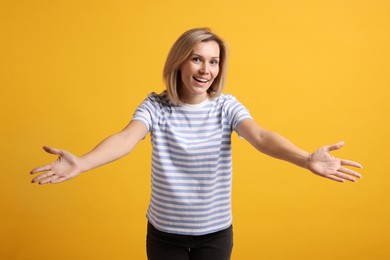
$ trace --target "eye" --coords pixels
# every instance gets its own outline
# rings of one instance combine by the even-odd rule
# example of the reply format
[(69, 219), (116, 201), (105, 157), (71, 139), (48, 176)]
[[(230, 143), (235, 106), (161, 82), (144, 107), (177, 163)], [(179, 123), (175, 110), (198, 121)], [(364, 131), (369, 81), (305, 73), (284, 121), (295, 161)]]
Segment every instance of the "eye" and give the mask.
[(219, 64), (219, 60), (215, 59), (214, 59), (209, 62), (213, 65), (218, 65)]
[(192, 61), (196, 62), (200, 62), (202, 60), (198, 57), (192, 57)]

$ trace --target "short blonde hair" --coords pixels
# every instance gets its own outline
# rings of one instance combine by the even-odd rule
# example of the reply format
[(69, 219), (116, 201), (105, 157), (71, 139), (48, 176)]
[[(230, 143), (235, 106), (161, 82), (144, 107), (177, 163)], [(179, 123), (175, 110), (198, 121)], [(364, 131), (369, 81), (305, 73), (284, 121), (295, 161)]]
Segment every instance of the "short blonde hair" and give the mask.
[(163, 79), (166, 85), (167, 90), (167, 94), (173, 104), (181, 104), (180, 90), (182, 86), (180, 68), (184, 61), (188, 59), (196, 45), (201, 42), (215, 41), (219, 46), (220, 51), (219, 68), (219, 73), (207, 91), (210, 98), (214, 98), (220, 95), (225, 84), (227, 71), (227, 60), (228, 58), (227, 47), (225, 43), (220, 37), (215, 34), (208, 28), (196, 28), (184, 32), (176, 41), (173, 45), (167, 57), (163, 72)]

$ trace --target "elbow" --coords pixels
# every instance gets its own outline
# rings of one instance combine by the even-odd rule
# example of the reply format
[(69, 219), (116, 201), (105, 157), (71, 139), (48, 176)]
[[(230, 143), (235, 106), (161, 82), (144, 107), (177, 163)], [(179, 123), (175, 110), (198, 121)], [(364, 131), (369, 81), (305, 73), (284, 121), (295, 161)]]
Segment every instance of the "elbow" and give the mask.
[(254, 134), (254, 139), (252, 145), (259, 151), (263, 153), (269, 154), (269, 151), (273, 144), (273, 139), (274, 133), (271, 131), (265, 129), (261, 129), (255, 136)]

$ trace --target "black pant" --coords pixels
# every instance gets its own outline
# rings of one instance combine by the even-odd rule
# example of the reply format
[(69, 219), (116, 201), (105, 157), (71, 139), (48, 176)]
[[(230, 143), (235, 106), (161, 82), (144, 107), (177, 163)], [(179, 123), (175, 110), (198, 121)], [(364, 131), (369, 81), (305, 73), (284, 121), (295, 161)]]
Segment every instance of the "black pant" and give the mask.
[(147, 254), (149, 260), (229, 260), (231, 255), (233, 244), (233, 235), (232, 226), (224, 230), (209, 234), (198, 236), (193, 236), (172, 234), (163, 232), (158, 230), (149, 223), (148, 222), (147, 243)]

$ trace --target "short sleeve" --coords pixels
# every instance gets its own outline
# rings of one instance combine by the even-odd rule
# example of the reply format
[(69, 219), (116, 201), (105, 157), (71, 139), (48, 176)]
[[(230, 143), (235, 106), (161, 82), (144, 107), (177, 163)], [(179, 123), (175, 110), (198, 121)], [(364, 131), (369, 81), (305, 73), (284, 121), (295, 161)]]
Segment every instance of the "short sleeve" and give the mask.
[(154, 119), (158, 113), (158, 107), (156, 99), (157, 94), (156, 93), (152, 93), (148, 95), (148, 96), (137, 108), (134, 113), (132, 118), (131, 121), (140, 121), (145, 124), (149, 132), (152, 128)]
[(249, 112), (247, 108), (237, 100), (234, 96), (230, 95), (226, 95), (226, 98), (224, 106), (225, 111), (227, 115), (230, 126), (232, 130), (236, 130), (239, 125), (243, 120), (248, 119), (252, 119), (252, 117)]

